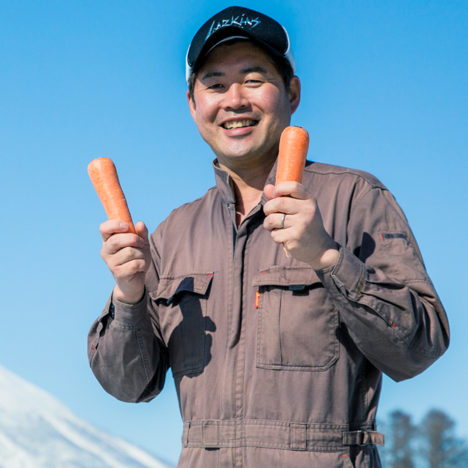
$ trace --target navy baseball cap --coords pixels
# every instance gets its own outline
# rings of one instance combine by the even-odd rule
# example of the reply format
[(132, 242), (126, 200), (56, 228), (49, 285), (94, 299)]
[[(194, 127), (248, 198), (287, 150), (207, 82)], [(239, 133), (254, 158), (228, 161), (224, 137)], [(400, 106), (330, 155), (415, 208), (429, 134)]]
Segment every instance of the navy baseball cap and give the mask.
[(261, 13), (243, 7), (233, 6), (221, 11), (206, 21), (193, 38), (186, 55), (186, 80), (188, 81), (196, 66), (198, 61), (205, 56), (218, 45), (224, 42), (235, 39), (249, 39), (258, 43), (273, 55), (287, 59), (294, 73), (295, 69), (295, 62), (290, 49), (290, 41), (286, 29), (275, 20)]

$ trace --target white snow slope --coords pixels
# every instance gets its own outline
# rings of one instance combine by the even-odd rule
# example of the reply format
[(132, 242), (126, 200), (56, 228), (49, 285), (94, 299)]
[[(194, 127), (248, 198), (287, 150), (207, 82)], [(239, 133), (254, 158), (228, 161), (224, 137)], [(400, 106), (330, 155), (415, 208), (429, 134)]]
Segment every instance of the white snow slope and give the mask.
[(0, 365), (0, 467), (5, 468), (169, 468), (168, 466), (141, 449), (123, 440), (99, 430), (76, 416), (55, 398), (6, 369)]

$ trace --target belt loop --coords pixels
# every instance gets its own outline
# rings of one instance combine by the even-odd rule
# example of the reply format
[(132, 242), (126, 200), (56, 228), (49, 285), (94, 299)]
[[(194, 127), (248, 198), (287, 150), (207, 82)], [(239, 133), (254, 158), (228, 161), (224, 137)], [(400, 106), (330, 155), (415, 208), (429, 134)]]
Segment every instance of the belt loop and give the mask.
[(304, 451), (307, 449), (307, 425), (305, 424), (289, 423), (289, 445), (291, 450)]
[(384, 435), (381, 433), (375, 431), (357, 430), (356, 431), (342, 432), (342, 439), (343, 445), (360, 445), (360, 446), (373, 444), (384, 445)]
[(208, 448), (219, 448), (219, 426), (216, 421), (206, 420), (208, 421), (203, 421), (202, 426), (202, 443), (203, 447)]
[(182, 443), (184, 448), (188, 447), (189, 440), (190, 422), (190, 421), (184, 423), (182, 439)]

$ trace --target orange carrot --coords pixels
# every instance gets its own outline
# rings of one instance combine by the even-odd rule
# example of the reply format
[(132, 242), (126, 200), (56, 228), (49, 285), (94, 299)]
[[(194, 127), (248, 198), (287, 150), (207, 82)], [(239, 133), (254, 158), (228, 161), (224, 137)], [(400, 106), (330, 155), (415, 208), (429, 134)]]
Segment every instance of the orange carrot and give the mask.
[(111, 159), (105, 157), (95, 159), (88, 164), (88, 173), (91, 180), (109, 219), (117, 219), (126, 222), (130, 228), (130, 232), (135, 232), (132, 220), (123, 191), (122, 191), (115, 166)]
[(291, 181), (302, 182), (302, 177), (308, 150), (309, 140), (308, 132), (303, 127), (289, 126), (284, 129), (280, 139), (276, 180), (276, 184), (287, 181)]

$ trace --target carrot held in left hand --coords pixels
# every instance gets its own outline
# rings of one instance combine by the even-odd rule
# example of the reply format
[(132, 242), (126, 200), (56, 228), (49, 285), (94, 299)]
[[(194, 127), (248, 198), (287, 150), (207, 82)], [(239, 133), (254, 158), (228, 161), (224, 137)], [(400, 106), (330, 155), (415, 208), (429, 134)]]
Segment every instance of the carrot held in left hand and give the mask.
[[(280, 138), (278, 160), (276, 178), (276, 185), (283, 182), (302, 182), (302, 177), (308, 150), (309, 140), (308, 132), (304, 128), (295, 126), (288, 126), (283, 131)], [(290, 256), (283, 242), (282, 246), (285, 254), (288, 258)]]
[(278, 159), (276, 185), (267, 184), (264, 189), (264, 194), (268, 200), (263, 207), (265, 217), (263, 225), (265, 229), (269, 231), (274, 242), (282, 245), (286, 256), (292, 255), (295, 259), (308, 264), (315, 269), (322, 269), (336, 264), (339, 256), (339, 249), (338, 245), (326, 230), (316, 198), (308, 190), (310, 186), (310, 177), (306, 182), (306, 187), (302, 182), (308, 146), (308, 135), (306, 130), (299, 127), (286, 127), (281, 136)]
[(288, 182), (293, 181), (301, 183), (304, 168), (308, 150), (309, 140), (308, 132), (304, 128), (295, 126), (288, 126), (283, 130), (280, 139), (277, 170), (276, 181), (276, 185), (282, 182)]
[(88, 173), (91, 180), (109, 219), (117, 219), (126, 222), (129, 226), (129, 231), (135, 234), (135, 229), (133, 223), (128, 207), (125, 196), (121, 188), (115, 166), (112, 160), (105, 157), (95, 159), (88, 164)]

